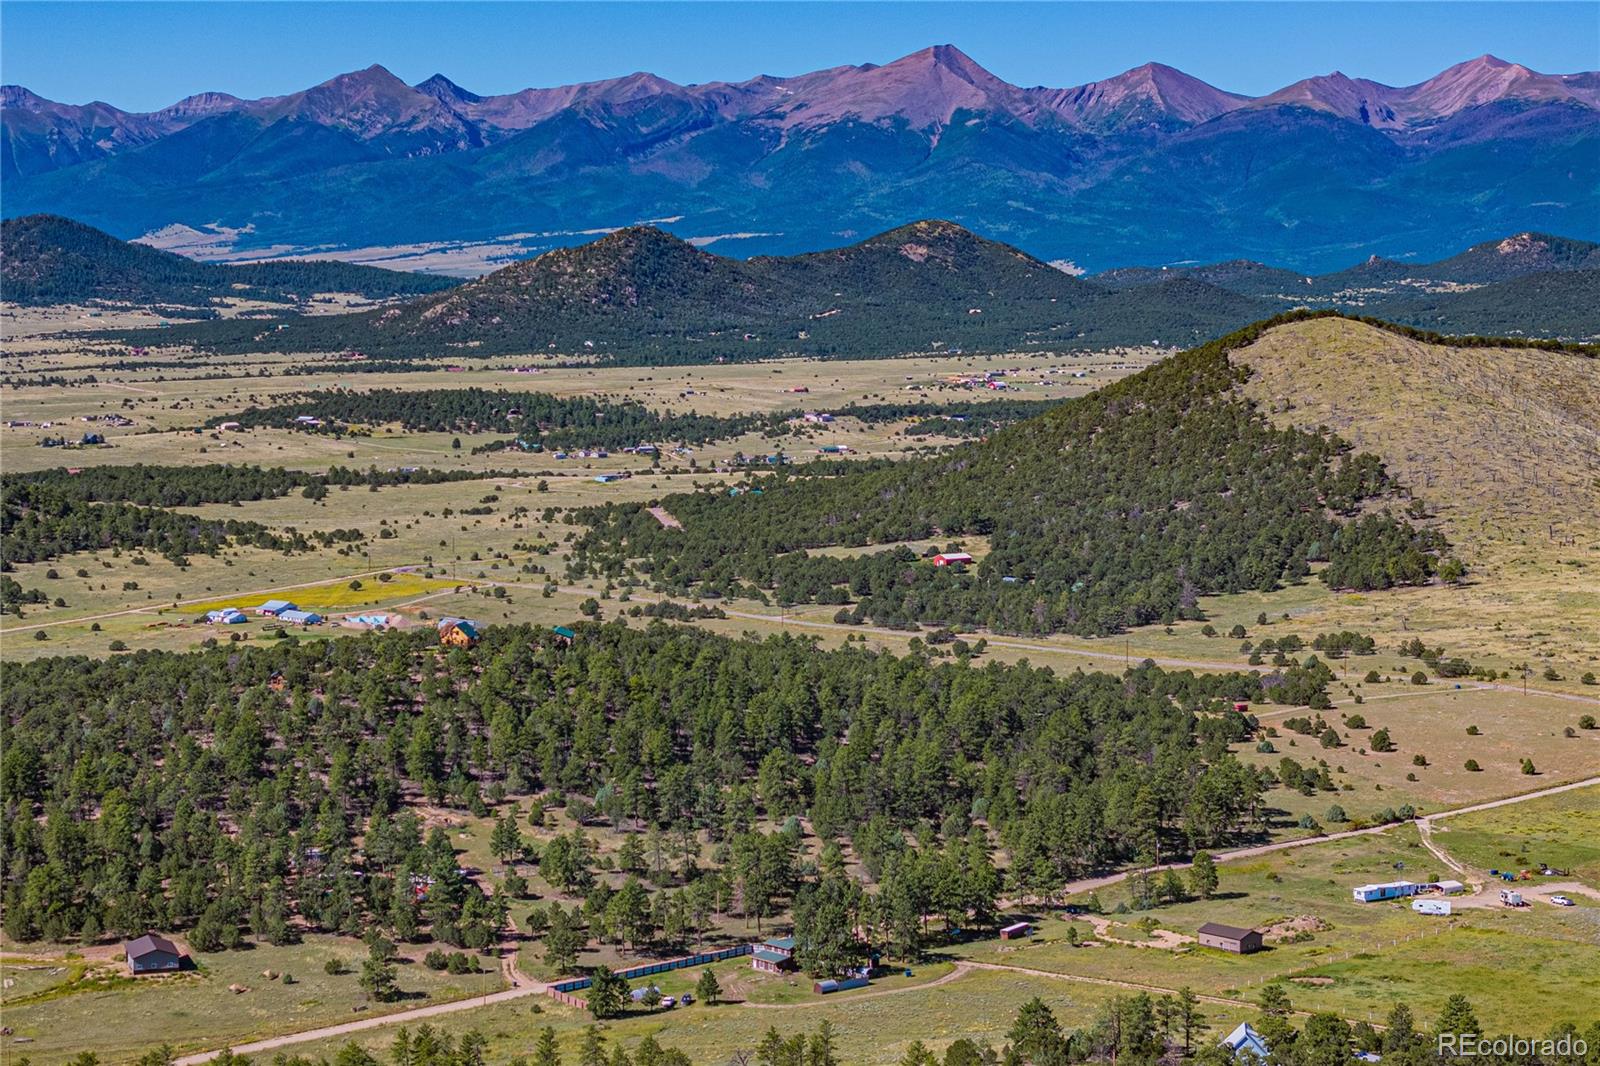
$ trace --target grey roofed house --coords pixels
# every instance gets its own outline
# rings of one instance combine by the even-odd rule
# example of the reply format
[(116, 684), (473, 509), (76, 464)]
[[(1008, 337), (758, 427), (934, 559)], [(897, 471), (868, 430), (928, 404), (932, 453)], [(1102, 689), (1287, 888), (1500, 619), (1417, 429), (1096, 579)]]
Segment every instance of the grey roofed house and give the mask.
[(157, 934), (148, 933), (125, 944), (125, 956), (131, 972), (135, 974), (178, 971), (181, 967), (183, 955), (173, 942)]

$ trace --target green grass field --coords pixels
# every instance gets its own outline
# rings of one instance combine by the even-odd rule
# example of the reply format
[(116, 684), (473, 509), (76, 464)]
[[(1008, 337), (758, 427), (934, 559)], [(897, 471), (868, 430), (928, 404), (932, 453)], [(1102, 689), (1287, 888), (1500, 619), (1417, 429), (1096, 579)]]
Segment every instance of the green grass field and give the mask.
[[(952, 949), (952, 956), (1170, 988), (1185, 985), (1207, 994), (1254, 999), (1265, 982), (1284, 979), (1296, 1008), (1334, 1011), (1349, 1018), (1379, 1021), (1396, 995), (1402, 995), (1426, 1022), (1453, 993), (1467, 994), (1490, 1029), (1543, 1028), (1562, 1020), (1587, 1021), (1580, 1004), (1600, 1001), (1600, 973), (1591, 966), (1597, 910), (1588, 907), (1527, 910), (1460, 909), (1449, 920), (1420, 916), (1401, 903), (1357, 904), (1349, 892), (1354, 885), (1400, 878), (1435, 880), (1451, 872), (1422, 846), (1415, 828), (1402, 826), (1382, 834), (1329, 842), (1222, 865), (1218, 898), (1163, 906), (1149, 912), (1164, 928), (1191, 936), (1204, 921), (1266, 929), (1292, 918), (1313, 918), (1320, 927), (1298, 943), (1269, 943), (1266, 951), (1242, 957), (1191, 944), (1174, 950), (1106, 944), (1074, 947), (1067, 941), (1067, 921), (1046, 919), (1035, 938), (1017, 943), (985, 941)], [(1125, 887), (1098, 893), (1106, 909), (1128, 900)], [(1093, 933), (1088, 922), (1074, 922), (1085, 940)], [(1589, 789), (1575, 802), (1594, 802)]]
[[(37, 1062), (57, 1062), (90, 1049), (107, 1061), (124, 1061), (165, 1042), (184, 1052), (232, 1043), (496, 991), (504, 982), (490, 962), (487, 972), (471, 975), (438, 974), (411, 958), (398, 967), (403, 1000), (389, 1004), (370, 1003), (357, 982), (366, 947), (356, 940), (311, 935), (302, 944), (280, 947), (260, 943), (249, 950), (195, 955), (196, 969), (178, 975), (129, 978), (117, 952), (97, 951), (88, 978), (75, 984), (59, 980), (53, 989), (39, 988), (36, 976), (62, 965), (70, 971), (80, 964), (69, 959), (12, 955), (0, 959), (0, 971), (28, 978), (4, 992), (5, 1024), (14, 1031), (3, 1043), (8, 1057), (25, 1054)], [(325, 963), (337, 958), (346, 971), (336, 976), (325, 972)], [(263, 976), (267, 970), (293, 975), (293, 985)], [(248, 991), (231, 993), (229, 985), (244, 986)]]
[[(649, 1034), (665, 1046), (680, 1048), (696, 1063), (723, 1063), (740, 1050), (752, 1052), (770, 1026), (785, 1034), (814, 1030), (825, 1019), (834, 1027), (842, 1060), (860, 1066), (888, 1066), (899, 1061), (912, 1040), (940, 1050), (961, 1035), (999, 1047), (1020, 1003), (1038, 995), (1067, 1028), (1088, 1024), (1116, 991), (1100, 986), (1021, 974), (974, 970), (938, 987), (866, 998), (843, 996), (809, 1001), (804, 1005), (701, 1005), (653, 1013), (641, 1012), (602, 1026), (608, 1042), (630, 1047)], [(557, 1029), (565, 1056), (575, 1062), (583, 1028), (592, 1021), (586, 1014), (537, 998), (437, 1018), (435, 1027), (456, 1034), (475, 1029), (488, 1039), (488, 1060), (499, 1064), (528, 1051), (539, 1028), (547, 1024)], [(391, 1030), (359, 1034), (353, 1041), (377, 1055), (386, 1051), (394, 1038)], [(344, 1042), (338, 1040), (296, 1046), (305, 1054), (332, 1056)], [(1206, 1012), (1215, 1029), (1229, 1027), (1242, 1017), (1219, 1007)]]
[(1571, 871), (1573, 877), (1600, 886), (1600, 789), (1583, 789), (1497, 809), (1461, 815), (1440, 821), (1434, 828), (1435, 839), (1454, 858), (1480, 871), (1537, 869), (1542, 865)]

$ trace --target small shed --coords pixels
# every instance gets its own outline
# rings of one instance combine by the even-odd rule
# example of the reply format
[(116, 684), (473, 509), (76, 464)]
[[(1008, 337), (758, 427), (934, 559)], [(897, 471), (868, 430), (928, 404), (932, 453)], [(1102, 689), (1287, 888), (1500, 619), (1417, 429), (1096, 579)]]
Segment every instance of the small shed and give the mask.
[(1459, 894), (1465, 891), (1465, 886), (1460, 880), (1442, 880), (1435, 883), (1432, 887), (1438, 891), (1446, 895), (1452, 895)]
[(868, 986), (870, 982), (867, 977), (856, 976), (842, 979), (826, 979), (815, 982), (813, 986), (814, 994), (825, 994)]
[(1032, 932), (1032, 925), (1027, 922), (1018, 922), (1006, 926), (1000, 930), (999, 936), (1003, 940), (1017, 939), (1029, 936)]
[(575, 639), (576, 635), (575, 631), (565, 626), (558, 625), (550, 628), (558, 644), (565, 646), (570, 646)]
[(173, 942), (157, 934), (149, 933), (129, 942), (124, 945), (125, 957), (131, 974), (175, 972), (181, 969), (184, 956)]
[(1238, 954), (1246, 954), (1260, 951), (1263, 946), (1262, 933), (1256, 930), (1229, 926), (1218, 923), (1207, 922), (1198, 928), (1197, 933), (1199, 942), (1203, 945)]

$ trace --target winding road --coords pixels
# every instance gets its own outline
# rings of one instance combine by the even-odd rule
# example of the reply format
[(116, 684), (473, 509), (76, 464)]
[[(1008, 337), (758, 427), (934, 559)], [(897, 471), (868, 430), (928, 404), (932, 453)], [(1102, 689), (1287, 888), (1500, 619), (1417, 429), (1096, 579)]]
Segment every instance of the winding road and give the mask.
[[(384, 1026), (401, 1025), (545, 993), (547, 984), (529, 979), (516, 968), (514, 955), (502, 956), (502, 969), (513, 987), (487, 995), (405, 1010), (236, 1045), (229, 1050), (241, 1056), (313, 1041), (346, 1036)], [(930, 983), (849, 996), (849, 1001), (919, 991), (948, 984), (976, 969), (1007, 970), (1035, 976), (1166, 994), (1176, 990), (1152, 985), (995, 963), (959, 960), (951, 972)], [(1586, 779), (1427, 815), (1417, 820), (1424, 842), (1428, 843), (1433, 821), (1459, 815), (1494, 809), (1588, 787), (1600, 786), (1600, 775)], [(1224, 863), (1288, 849), (1384, 832), (1402, 822), (1215, 853), (1214, 861)], [(1063, 887), (1063, 894), (1074, 894), (1113, 885), (1129, 877), (1133, 870), (1073, 881)], [(198, 1066), (221, 1054), (221, 1049), (187, 1055), (175, 1060), (175, 1066)], [(753, 1009), (793, 1009), (829, 1001), (800, 1004), (743, 1004)], [(1201, 1001), (1232, 1006), (1247, 1005), (1245, 1000), (1200, 995)], [(1432, 844), (1429, 850), (1459, 873), (1463, 868)], [(1188, 862), (1156, 866), (1155, 871), (1188, 868)]]
[[(1455, 816), (1502, 807), (1588, 787), (1600, 786), (1600, 775), (1499, 799), (1420, 816), (1416, 820), (1426, 842), (1433, 821)], [(1382, 833), (1404, 822), (1397, 822), (1214, 853), (1213, 860), (1218, 863), (1230, 862), (1293, 848)], [(1096, 890), (1121, 882), (1137, 871), (1123, 871), (1101, 876), (1081, 879), (1064, 885), (1060, 893), (1067, 895)], [(1170, 863), (1151, 868), (1151, 872), (1188, 869), (1191, 863)], [(1440, 855), (1453, 869), (1460, 870), (1458, 864)]]

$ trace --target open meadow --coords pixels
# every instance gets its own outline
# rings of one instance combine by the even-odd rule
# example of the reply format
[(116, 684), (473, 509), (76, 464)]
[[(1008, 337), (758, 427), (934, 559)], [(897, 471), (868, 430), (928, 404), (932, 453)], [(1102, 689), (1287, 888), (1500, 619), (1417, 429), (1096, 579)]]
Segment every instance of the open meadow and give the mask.
[[(693, 1062), (720, 1062), (738, 1050), (752, 1053), (770, 1027), (785, 1036), (814, 1031), (825, 1021), (832, 1026), (842, 1061), (870, 1066), (889, 1066), (902, 1060), (907, 1047), (916, 1040), (939, 1051), (959, 1037), (1001, 1047), (1020, 1003), (1039, 996), (1065, 1028), (1090, 1024), (1117, 992), (1113, 987), (975, 967), (938, 986), (871, 996), (860, 994), (808, 999), (801, 1003), (761, 1005), (739, 1001), (635, 1014), (602, 1025), (608, 1046), (619, 1044), (631, 1050), (643, 1037), (652, 1036), (664, 1046), (684, 1050)], [(587, 1015), (539, 997), (446, 1016), (432, 1024), (455, 1035), (474, 1030), (487, 1038), (489, 1060), (498, 1064), (528, 1051), (541, 1027), (555, 1028), (563, 1054), (575, 1062), (585, 1028), (594, 1022)], [(353, 1036), (353, 1042), (375, 1054), (389, 1049), (394, 1032), (380, 1029)], [(1231, 1027), (1248, 1012), (1208, 1006), (1204, 1011), (1216, 1029)], [(295, 1046), (304, 1053), (332, 1057), (346, 1041), (338, 1038)]]
[[(1481, 874), (1493, 870), (1529, 871), (1533, 884), (1544, 884), (1577, 878), (1593, 886), (1600, 881), (1600, 791), (1580, 790), (1507, 807), (1458, 815), (1438, 822), (1433, 826), (1434, 840), (1459, 862)], [(1560, 872), (1550, 876), (1542, 875), (1541, 868), (1552, 868)]]
[[(1358, 903), (1350, 895), (1355, 885), (1398, 879), (1432, 881), (1458, 875), (1425, 848), (1415, 827), (1399, 825), (1380, 834), (1346, 838), (1220, 864), (1216, 897), (1165, 905), (1144, 912), (1124, 910), (1131, 899), (1125, 885), (1096, 891), (1093, 900), (1115, 923), (1099, 938), (1089, 916), (1047, 919), (1033, 938), (1015, 943), (983, 941), (953, 949), (953, 956), (1089, 977), (1172, 988), (1187, 985), (1199, 993), (1254, 1000), (1265, 983), (1282, 982), (1297, 1009), (1333, 1011), (1353, 1020), (1381, 1022), (1389, 1004), (1403, 998), (1423, 1020), (1433, 1016), (1451, 994), (1466, 994), (1490, 1029), (1543, 1028), (1562, 1020), (1586, 1021), (1590, 1014), (1581, 1005), (1600, 1001), (1600, 975), (1591, 964), (1600, 929), (1600, 899), (1584, 899), (1575, 908), (1458, 907), (1450, 918), (1429, 917), (1413, 912), (1406, 902)], [(1197, 928), (1206, 921), (1266, 931), (1266, 950), (1236, 956), (1194, 943)], [(1592, 809), (1599, 791), (1593, 788), (1565, 794), (1560, 803)], [(1179, 943), (1171, 947), (1147, 943), (1153, 930), (1168, 930)], [(1439, 841), (1454, 849), (1456, 839), (1446, 833)], [(1071, 901), (1090, 905), (1088, 894)]]
[[(17, 379), (58, 374), (74, 384), (6, 386), (0, 393), (7, 421), (33, 424), (0, 429), (8, 472), (64, 465), (242, 463), (316, 470), (331, 466), (506, 471), (511, 481), (408, 485), (303, 506), (298, 496), (193, 512), (311, 530), (358, 527), (366, 536), (360, 556), (322, 551), (286, 560), (240, 550), (221, 573), (196, 556), (185, 573), (159, 576), (161, 563), (124, 575), (121, 561), (73, 558), (33, 569), (93, 573), (90, 586), (40, 587), (69, 606), (34, 608), (23, 624), (67, 624), (50, 636), (73, 650), (92, 647), (111, 626), (128, 646), (179, 646), (168, 633), (88, 617), (188, 600), (198, 603), (399, 566), (439, 566), (477, 563), (538, 533), (553, 546), (540, 564), (557, 573), (569, 526), (539, 521), (542, 510), (642, 499), (731, 482), (738, 474), (716, 474), (737, 455), (783, 450), (802, 462), (823, 446), (845, 446), (847, 458), (897, 457), (949, 441), (905, 436), (909, 421), (868, 425), (853, 419), (719, 441), (651, 466), (630, 455), (564, 460), (512, 450), (471, 454), (504, 434), (403, 432), (393, 425), (346, 437), (265, 428), (194, 433), (204, 421), (316, 389), (498, 388), (639, 403), (664, 411), (721, 415), (839, 408), (850, 403), (957, 403), (988, 398), (949, 382), (961, 374), (1003, 373), (1011, 399), (1055, 400), (1083, 394), (1149, 364), (1160, 351), (773, 362), (649, 368), (556, 365), (543, 357), (475, 361), (461, 368), (365, 374), (328, 357), (232, 356), (223, 363), (175, 349), (118, 367), (125, 353), (41, 329), (64, 326), (60, 311), (18, 311), (4, 365)], [(1593, 486), (1571, 471), (1597, 463), (1595, 408), (1581, 400), (1600, 388), (1595, 361), (1549, 353), (1448, 349), (1382, 336), (1406, 351), (1385, 361), (1371, 327), (1331, 320), (1272, 335), (1240, 354), (1257, 369), (1246, 391), (1279, 421), (1330, 425), (1362, 447), (1377, 448), (1394, 471), (1433, 507), (1474, 575), (1465, 584), (1361, 593), (1335, 592), (1313, 578), (1273, 591), (1200, 598), (1206, 621), (1182, 621), (1096, 642), (1057, 636), (1024, 643), (1066, 649), (1062, 663), (1105, 666), (1122, 659), (1245, 665), (1239, 641), (1216, 635), (1242, 625), (1251, 638), (1349, 629), (1375, 637), (1379, 658), (1346, 660), (1345, 668), (1400, 670), (1394, 649), (1413, 636), (1536, 688), (1600, 698), (1581, 678), (1600, 670), (1600, 530)], [(1528, 478), (1531, 492), (1469, 491), (1469, 474), (1495, 451), (1478, 446), (1494, 420), (1532, 409), (1551, 446), (1510, 458), (1502, 483)], [(1535, 396), (1481, 388), (1462, 360), (1514, 360), (1535, 360), (1562, 387)], [(1469, 420), (1440, 427), (1392, 398), (1424, 379), (1446, 399), (1483, 393)], [(85, 416), (110, 412), (130, 418), (133, 426), (104, 429), (109, 448), (37, 448), (48, 434), (79, 433)], [(1307, 394), (1308, 362), (1336, 357), (1355, 366), (1333, 398)], [(58, 644), (17, 648), (30, 635), (9, 618), (0, 633), (11, 656), (61, 650)], [(780, 617), (820, 631), (833, 610), (803, 604)], [(490, 491), (503, 495), (487, 515), (452, 520), (445, 512), (474, 506)], [(595, 475), (626, 471), (633, 480), (597, 485)], [(351, 606), (376, 608), (406, 601), (388, 596)], [(103, 628), (85, 637), (74, 623), (80, 617)], [(729, 604), (747, 614), (770, 613), (763, 604)], [(104, 328), (101, 319), (70, 319), (81, 328)], [(1471, 448), (1471, 464), (1450, 458)], [(38, 577), (24, 563), (18, 581)], [(1521, 375), (1497, 373), (1514, 388)]]
[(483, 960), (483, 973), (457, 975), (432, 971), (420, 962), (421, 950), (403, 951), (398, 980), (403, 997), (390, 1004), (374, 1002), (357, 983), (367, 948), (357, 939), (312, 935), (293, 945), (250, 944), (248, 950), (193, 954), (193, 967), (178, 974), (130, 977), (117, 945), (64, 954), (47, 954), (37, 945), (7, 945), (0, 957), (0, 972), (8, 985), (0, 1001), (9, 1031), (3, 1041), (7, 1057), (25, 1055), (36, 1062), (58, 1062), (89, 1050), (106, 1062), (124, 1062), (166, 1042), (181, 1051), (193, 1051), (430, 1004), (448, 1002), (498, 991), (505, 984), (492, 959)]

